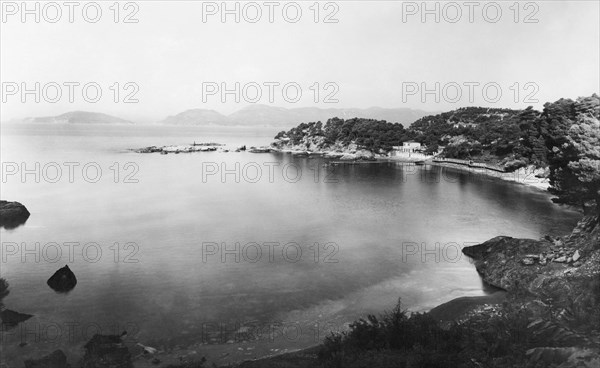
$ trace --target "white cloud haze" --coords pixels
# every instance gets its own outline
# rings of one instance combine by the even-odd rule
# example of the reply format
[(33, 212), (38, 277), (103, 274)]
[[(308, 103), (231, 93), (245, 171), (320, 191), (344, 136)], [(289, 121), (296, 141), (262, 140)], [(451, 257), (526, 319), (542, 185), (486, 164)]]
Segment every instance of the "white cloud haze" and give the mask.
[[(31, 94), (23, 104), (20, 93), (3, 96), (1, 120), (32, 116), (54, 115), (73, 110), (98, 111), (135, 120), (155, 121), (191, 108), (204, 108), (230, 113), (250, 104), (242, 98), (237, 104), (229, 94), (225, 103), (216, 95), (202, 99), (202, 84), (208, 82), (246, 85), (253, 82), (263, 86), (261, 103), (269, 104), (263, 82), (296, 83), (302, 87), (302, 98), (295, 104), (282, 99), (280, 86), (276, 88), (272, 105), (284, 107), (318, 106), (323, 107), (406, 107), (434, 111), (447, 110), (469, 105), (518, 108), (530, 105), (540, 108), (543, 103), (563, 97), (574, 98), (599, 91), (599, 3), (595, 1), (540, 1), (527, 9), (522, 1), (517, 15), (511, 2), (496, 2), (502, 11), (498, 22), (487, 21), (481, 14), (486, 2), (477, 3), (470, 23), (465, 2), (456, 2), (463, 13), (461, 19), (454, 23), (447, 21), (456, 16), (455, 9), (440, 2), (440, 22), (436, 24), (433, 13), (421, 22), (422, 12), (411, 7), (422, 3), (379, 1), (338, 1), (325, 8), (326, 1), (319, 3), (319, 23), (314, 23), (314, 2), (298, 2), (303, 12), (299, 22), (291, 24), (282, 17), (283, 2), (274, 7), (274, 23), (269, 23), (266, 2), (257, 2), (264, 14), (256, 24), (245, 21), (242, 13), (238, 24), (230, 14), (223, 24), (219, 15), (206, 14), (215, 3), (195, 1), (148, 1), (132, 2), (138, 10), (134, 17), (139, 23), (123, 23), (124, 17), (135, 9), (120, 3), (119, 22), (114, 22), (113, 2), (99, 2), (104, 13), (96, 24), (82, 18), (81, 9), (85, 2), (74, 9), (74, 22), (70, 23), (64, 6), (61, 19), (55, 23), (45, 21), (43, 12), (38, 24), (30, 14), (23, 23), (21, 15), (3, 1), (0, 70), (2, 83), (25, 83), (31, 88), (37, 81), (43, 86), (53, 82), (99, 83), (104, 94), (98, 103), (85, 102), (77, 88), (72, 103), (67, 100), (67, 87), (62, 87), (63, 95), (59, 103), (34, 102)], [(403, 85), (409, 89), (424, 83), (432, 89), (437, 81), (447, 90), (436, 104), (434, 94), (403, 95)], [(502, 98), (494, 103), (484, 100), (482, 85), (495, 82), (502, 90)], [(135, 96), (140, 102), (129, 104), (121, 102), (133, 88), (124, 88), (125, 82), (134, 82), (139, 88)], [(113, 101), (113, 93), (109, 88), (115, 81), (120, 83), (119, 104)], [(327, 105), (321, 101), (332, 91), (339, 102)], [(337, 8), (334, 17), (339, 23), (323, 23), (324, 17)], [(468, 99), (468, 82), (476, 82), (472, 104)], [(319, 103), (313, 102), (315, 81), (319, 83)], [(540, 103), (531, 103), (525, 99), (530, 92)], [(532, 13), (537, 23), (523, 23)], [(455, 96), (457, 84), (464, 94), (459, 98)], [(519, 95), (515, 103), (515, 83), (519, 83)], [(46, 17), (54, 17), (53, 9), (48, 8)], [(253, 8), (247, 8), (247, 16), (254, 17)], [(487, 16), (492, 17), (496, 8), (489, 8)], [(246, 91), (254, 96), (253, 84)], [(240, 2), (240, 12), (248, 2)], [(432, 10), (436, 3), (428, 2)], [(40, 13), (46, 3), (40, 3)]]

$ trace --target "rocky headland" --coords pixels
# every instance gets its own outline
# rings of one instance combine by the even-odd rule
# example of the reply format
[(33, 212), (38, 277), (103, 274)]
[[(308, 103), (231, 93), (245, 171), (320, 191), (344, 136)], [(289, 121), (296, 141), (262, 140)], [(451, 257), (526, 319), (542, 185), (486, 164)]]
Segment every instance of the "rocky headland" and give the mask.
[(285, 134), (279, 134), (271, 145), (272, 148), (281, 152), (296, 154), (318, 154), (328, 158), (343, 160), (359, 160), (371, 161), (377, 158), (385, 158), (389, 156), (384, 152), (379, 152), (375, 153), (370, 150), (359, 147), (355, 142), (346, 143), (339, 141), (331, 143), (327, 143), (325, 137), (316, 135), (306, 134), (298, 141), (294, 142)]
[[(478, 245), (463, 248), (463, 252), (474, 260), (474, 265), (485, 283), (507, 291), (506, 302), (497, 306), (496, 312), (501, 314), (522, 311), (527, 315), (527, 331), (521, 332), (531, 338), (525, 354), (530, 364), (554, 364), (561, 367), (600, 367), (600, 229), (599, 216), (584, 217), (570, 234), (554, 239), (548, 237), (538, 240), (497, 237)], [(471, 318), (487, 313), (474, 309)]]

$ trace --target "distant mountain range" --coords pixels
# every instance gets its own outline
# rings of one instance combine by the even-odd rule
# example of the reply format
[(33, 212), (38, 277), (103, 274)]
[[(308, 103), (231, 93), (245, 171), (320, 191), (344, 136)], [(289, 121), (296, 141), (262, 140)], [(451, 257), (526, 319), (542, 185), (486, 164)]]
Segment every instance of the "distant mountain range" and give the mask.
[[(408, 108), (386, 108), (372, 107), (367, 109), (347, 108), (329, 108), (325, 109), (313, 107), (291, 108), (292, 109), (257, 104), (248, 106), (228, 115), (222, 114), (214, 110), (204, 109), (190, 109), (173, 116), (169, 116), (157, 124), (188, 126), (218, 125), (223, 126), (245, 126), (254, 127), (261, 126), (282, 128), (286, 130), (301, 123), (306, 122), (326, 121), (331, 118), (336, 117), (345, 119), (354, 118), (368, 118), (396, 123), (401, 123), (406, 127), (410, 126), (413, 122), (432, 113)], [(82, 111), (72, 111), (57, 116), (35, 117), (14, 120), (10, 122), (70, 124), (133, 124), (132, 121), (101, 113)]]
[(286, 128), (291, 127), (303, 122), (313, 122), (320, 121), (324, 122), (333, 117), (346, 118), (369, 118), (401, 123), (406, 127), (422, 117), (430, 115), (431, 112), (406, 108), (384, 108), (374, 107), (366, 109), (345, 108), (331, 108), (325, 109), (313, 107), (295, 108), (290, 109), (257, 104), (243, 108), (229, 115), (224, 115), (214, 110), (202, 109), (195, 109), (187, 110), (176, 115), (168, 117), (158, 123), (170, 125), (219, 125), (242, 126), (268, 126)]
[(109, 115), (101, 113), (81, 111), (74, 111), (72, 112), (68, 112), (57, 116), (43, 117), (32, 117), (23, 119), (22, 122), (37, 123), (55, 123), (62, 124), (66, 123), (71, 124), (133, 124), (133, 122)]

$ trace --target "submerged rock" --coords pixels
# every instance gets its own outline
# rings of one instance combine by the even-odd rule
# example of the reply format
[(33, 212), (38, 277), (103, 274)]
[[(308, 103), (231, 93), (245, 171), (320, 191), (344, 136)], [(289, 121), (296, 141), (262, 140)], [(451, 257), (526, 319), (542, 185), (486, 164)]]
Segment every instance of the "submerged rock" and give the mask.
[(7, 229), (13, 229), (25, 223), (29, 217), (30, 213), (25, 206), (18, 202), (9, 202), (4, 200), (0, 200), (0, 227), (3, 227)]
[(25, 368), (68, 368), (72, 367), (67, 363), (67, 358), (62, 350), (57, 350), (52, 353), (44, 357), (39, 359), (35, 359), (25, 360)]
[(565, 256), (560, 256), (562, 257), (559, 257), (555, 259), (554, 258), (554, 262), (560, 263), (564, 263), (568, 260), (567, 259)]
[(63, 293), (70, 291), (76, 286), (77, 280), (74, 274), (66, 264), (65, 266), (57, 271), (48, 279), (47, 283), (54, 291)]
[(7, 309), (0, 312), (0, 318), (3, 329), (7, 330), (11, 329), (15, 327), (20, 323), (30, 319), (34, 315), (25, 314), (17, 312)]
[(92, 337), (92, 339), (84, 345), (85, 353), (83, 360), (83, 368), (132, 368), (133, 366), (131, 359), (131, 355), (128, 349), (123, 343), (120, 335), (103, 335), (97, 334)]

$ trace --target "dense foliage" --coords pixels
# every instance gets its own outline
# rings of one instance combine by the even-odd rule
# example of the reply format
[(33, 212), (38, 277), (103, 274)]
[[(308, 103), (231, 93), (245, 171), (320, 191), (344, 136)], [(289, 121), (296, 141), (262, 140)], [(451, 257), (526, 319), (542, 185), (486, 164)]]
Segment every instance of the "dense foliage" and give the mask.
[(595, 95), (575, 100), (561, 99), (553, 103), (546, 103), (542, 112), (529, 108), (522, 110), (474, 107), (467, 107), (418, 119), (406, 130), (402, 125), (370, 119), (329, 119), (324, 125), (320, 122), (304, 123), (286, 132), (280, 132), (275, 139), (288, 139), (292, 145), (304, 143), (309, 139), (318, 142), (321, 148), (337, 144), (346, 146), (354, 142), (358, 147), (377, 153), (385, 153), (409, 140), (414, 140), (424, 145), (427, 152), (437, 154), (439, 147), (443, 147), (442, 157), (473, 160), (503, 166), (506, 171), (513, 171), (526, 166), (546, 169), (550, 180), (550, 192), (556, 195), (555, 202), (580, 205), (587, 211), (593, 208), (600, 209), (600, 163), (600, 153), (599, 96)]
[(496, 367), (519, 367), (525, 360), (525, 349), (531, 339), (527, 329), (528, 318), (526, 309), (515, 311), (483, 320), (472, 320), (462, 324), (454, 324), (444, 329), (428, 314), (415, 313), (409, 316), (401, 307), (400, 301), (395, 309), (379, 317), (371, 315), (366, 319), (361, 319), (351, 324), (348, 332), (331, 334), (325, 339), (318, 356), (323, 367), (342, 367), (346, 368), (374, 366), (383, 367), (471, 367), (475, 366)]
[(322, 138), (322, 145), (325, 146), (337, 143), (344, 145), (355, 143), (361, 148), (367, 149), (374, 152), (387, 152), (391, 150), (393, 146), (399, 146), (404, 141), (409, 139), (407, 133), (402, 124), (393, 123), (371, 119), (355, 118), (346, 120), (338, 118), (331, 118), (324, 125), (320, 122), (303, 123), (292, 129), (287, 132), (283, 131), (277, 134), (276, 139), (289, 138), (291, 144), (296, 145), (302, 143), (306, 137), (314, 138)]
[(596, 95), (585, 98), (580, 98), (575, 101), (562, 99), (552, 104), (547, 103), (542, 114), (535, 123), (538, 131), (538, 138), (545, 148), (550, 170), (550, 192), (557, 196), (555, 201), (561, 203), (577, 204), (583, 207), (584, 211), (594, 208), (600, 211), (600, 98)]
[(440, 145), (445, 146), (444, 155), (447, 157), (463, 159), (472, 158), (485, 152), (501, 158), (513, 153), (519, 145), (518, 115), (520, 111), (516, 110), (474, 107), (467, 107), (433, 116), (426, 116), (414, 122), (409, 129), (413, 139), (427, 146), (430, 152), (435, 152)]

